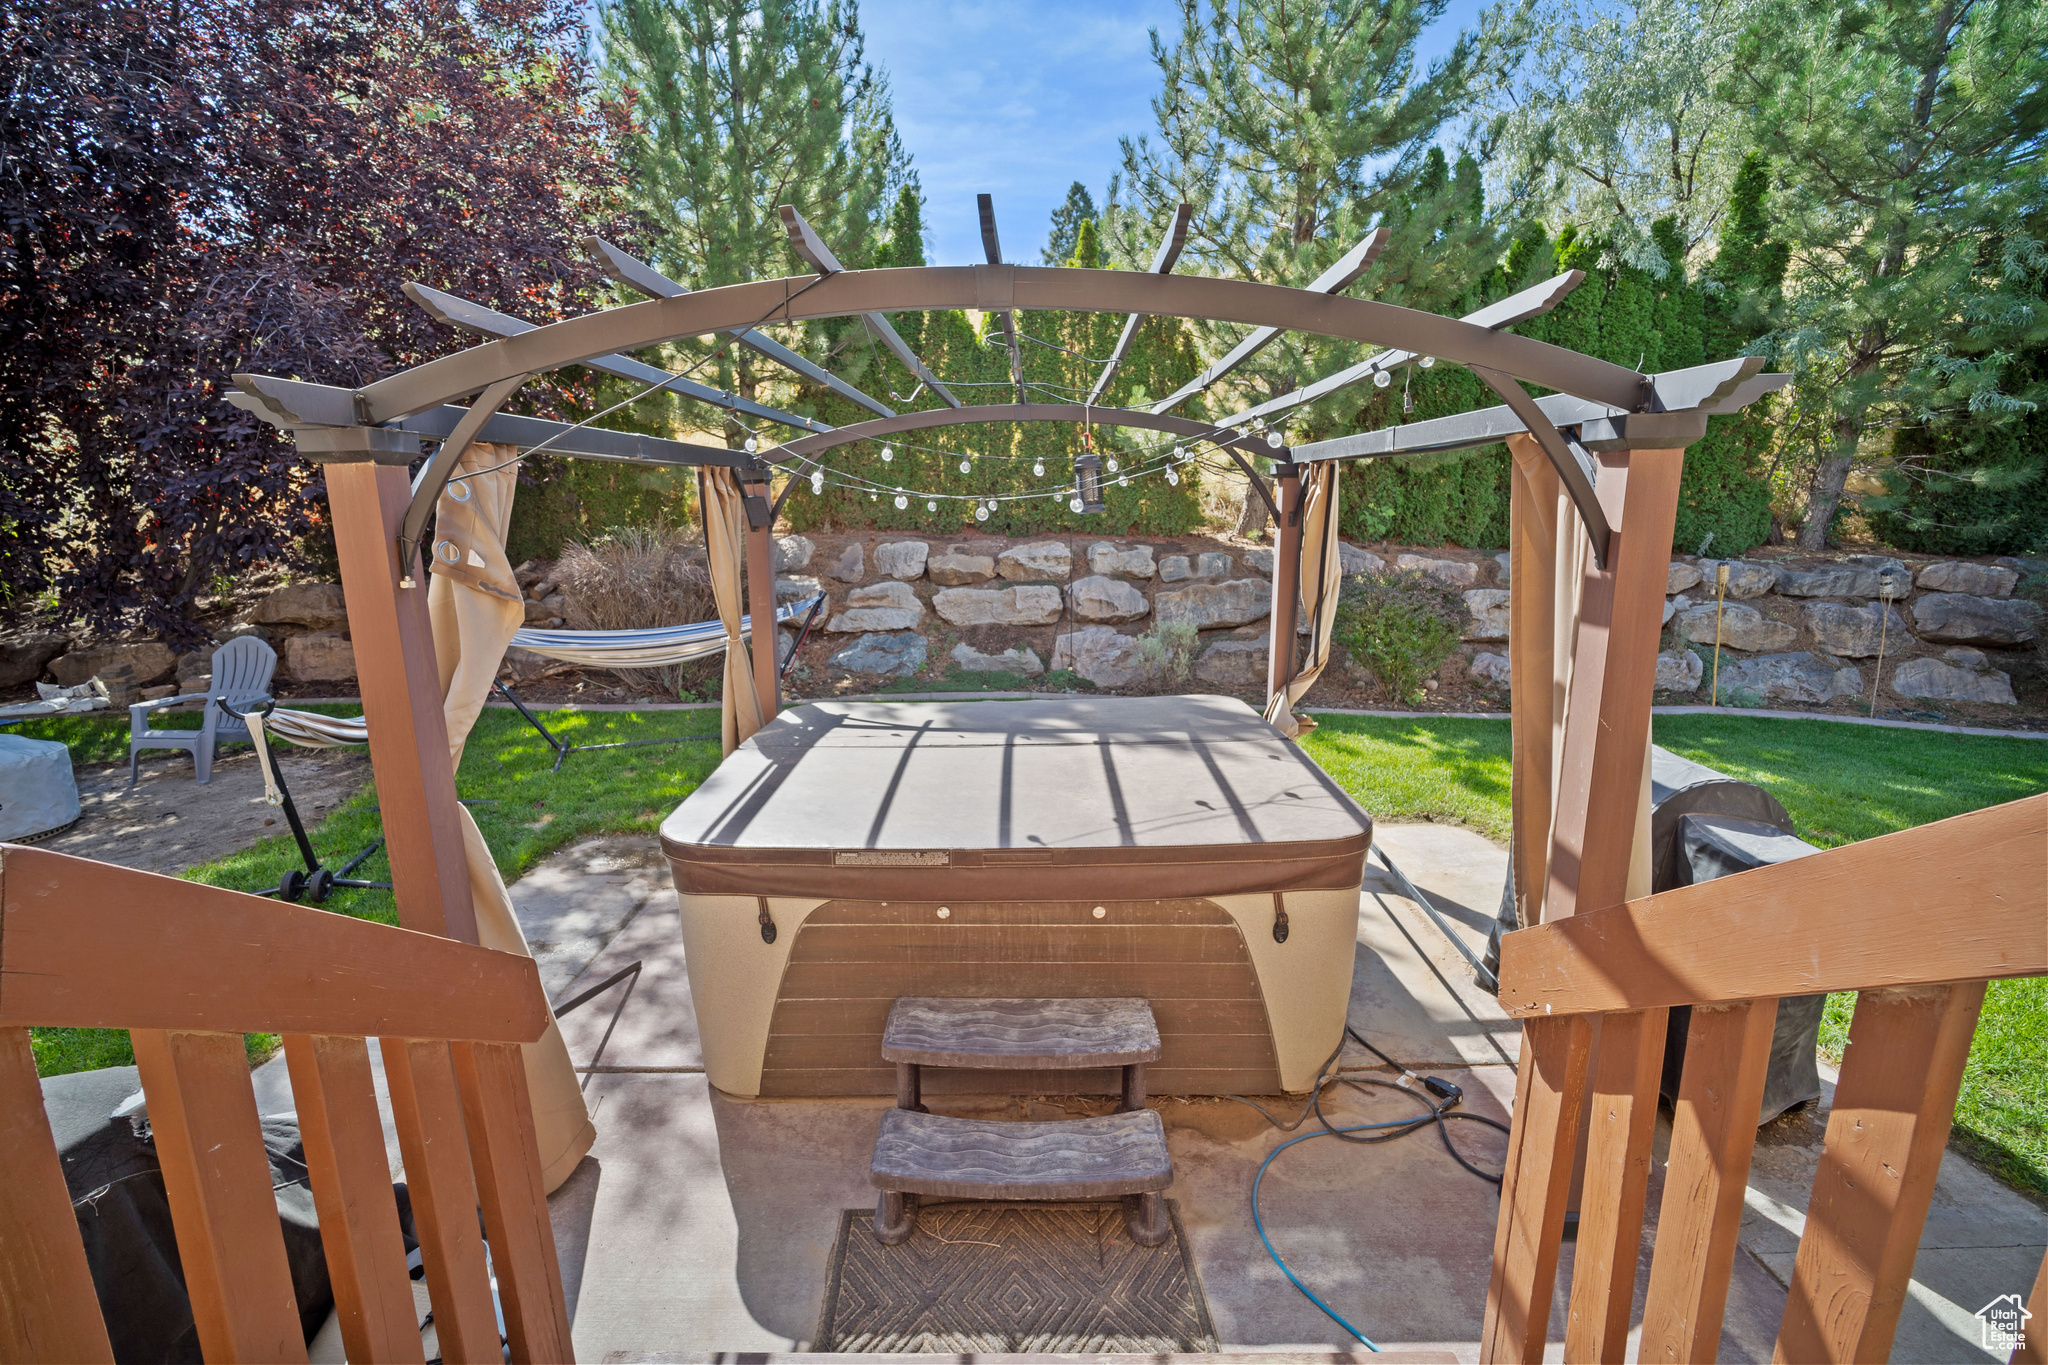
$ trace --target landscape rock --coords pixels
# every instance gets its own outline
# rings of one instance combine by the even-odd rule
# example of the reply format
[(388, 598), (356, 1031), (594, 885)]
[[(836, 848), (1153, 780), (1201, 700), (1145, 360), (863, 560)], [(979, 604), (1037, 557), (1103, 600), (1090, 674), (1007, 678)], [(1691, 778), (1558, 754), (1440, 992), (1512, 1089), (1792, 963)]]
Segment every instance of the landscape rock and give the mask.
[(1876, 656), (1882, 646), (1889, 651), (1896, 651), (1909, 639), (1904, 618), (1888, 603), (1857, 607), (1835, 602), (1817, 602), (1806, 605), (1804, 613), (1806, 623), (1824, 649), (1835, 656), (1858, 658)]
[(1112, 690), (1145, 682), (1151, 674), (1140, 655), (1135, 637), (1121, 634), (1109, 626), (1095, 625), (1056, 636), (1054, 656), (1051, 664), (1052, 670), (1070, 669), (1098, 687)]
[(1921, 589), (1931, 592), (1960, 593), (1995, 598), (2011, 597), (2020, 575), (2013, 569), (1965, 562), (1951, 561), (1926, 565), (1919, 570), (1916, 581)]
[(1899, 697), (2008, 705), (2017, 704), (2008, 673), (1995, 670), (1982, 671), (1927, 657), (1906, 660), (1893, 670), (1891, 689)]
[(1471, 562), (1433, 558), (1412, 554), (1401, 554), (1396, 561), (1397, 570), (1422, 572), (1454, 587), (1463, 588), (1473, 586), (1478, 581), (1478, 566)]
[(1269, 655), (1266, 641), (1249, 639), (1223, 639), (1212, 644), (1199, 656), (1194, 669), (1195, 677), (1204, 682), (1219, 686), (1243, 688), (1262, 688), (1267, 680)]
[(1087, 564), (1091, 573), (1097, 575), (1121, 574), (1150, 580), (1156, 572), (1152, 547), (1148, 545), (1119, 546), (1109, 542), (1099, 542), (1090, 546), (1087, 552)]
[(1677, 594), (1697, 585), (1703, 580), (1700, 569), (1694, 565), (1683, 561), (1673, 560), (1668, 566), (1666, 594)]
[(843, 582), (859, 582), (865, 575), (865, 558), (862, 544), (858, 541), (847, 544), (829, 575)]
[(865, 633), (830, 657), (831, 666), (850, 672), (882, 677), (909, 677), (923, 667), (928, 657), (927, 643), (922, 633), (909, 632), (900, 634), (882, 633)]
[(1267, 547), (1256, 547), (1240, 551), (1240, 557), (1247, 568), (1252, 571), (1270, 577), (1273, 571), (1274, 561), (1274, 551)]
[(1718, 680), (1724, 695), (1750, 690), (1766, 701), (1790, 701), (1815, 704), (1828, 702), (1838, 696), (1859, 696), (1863, 690), (1860, 671), (1854, 668), (1839, 668), (1806, 652), (1788, 652), (1722, 661)]
[(1725, 562), (1730, 571), (1727, 597), (1738, 600), (1759, 597), (1770, 591), (1777, 581), (1778, 573), (1772, 566), (1736, 560), (1724, 561), (1701, 559), (1697, 566), (1702, 578), (1702, 585), (1709, 594), (1717, 591), (1716, 582), (1718, 567)]
[(175, 667), (175, 678), (180, 683), (203, 677), (210, 677), (212, 666), (212, 648), (193, 650), (179, 655)]
[[(1721, 642), (1724, 647), (1749, 652), (1781, 651), (1789, 648), (1797, 640), (1798, 630), (1793, 625), (1768, 619), (1753, 607), (1731, 603), (1722, 609)], [(1686, 639), (1712, 647), (1715, 642), (1716, 603), (1706, 602), (1686, 609), (1679, 615), (1680, 628)]]
[(932, 600), (933, 609), (944, 621), (957, 626), (1030, 626), (1051, 624), (1058, 620), (1061, 612), (1061, 592), (1052, 585), (1021, 585), (1000, 589), (978, 588), (947, 588), (935, 593)]
[(1269, 616), (1271, 591), (1267, 583), (1258, 579), (1236, 579), (1217, 582), (1195, 583), (1183, 588), (1158, 593), (1153, 604), (1157, 619), (1164, 621), (1186, 620), (1200, 630), (1248, 625)]
[(875, 572), (900, 580), (914, 579), (923, 576), (929, 552), (929, 545), (921, 541), (903, 541), (879, 544), (875, 550)]
[(1901, 562), (1873, 556), (1860, 556), (1813, 570), (1783, 568), (1778, 571), (1776, 590), (1782, 595), (1800, 597), (1821, 597), (1904, 598), (1910, 590), (1911, 575)]
[(2023, 600), (2001, 599), (1958, 593), (1931, 593), (1915, 599), (1912, 608), (1915, 628), (1924, 639), (1943, 642), (2018, 645), (2035, 639), (2036, 611), (2032, 604)]
[(825, 591), (819, 579), (809, 576), (793, 575), (789, 576), (778, 576), (774, 581), (774, 596), (778, 604), (786, 601), (807, 599)]
[(1203, 552), (1196, 556), (1193, 573), (1196, 578), (1227, 578), (1234, 570), (1234, 561), (1231, 555), (1221, 552)]
[(1958, 646), (1944, 650), (1942, 657), (1948, 662), (1967, 669), (1978, 670), (1987, 666), (1987, 657), (1981, 650)]
[(1161, 582), (1170, 583), (1185, 581), (1195, 577), (1192, 561), (1188, 555), (1170, 555), (1158, 560), (1158, 576)]
[(0, 639), (0, 687), (15, 687), (34, 682), (40, 677), (46, 665), (63, 653), (70, 643), (69, 637), (61, 632), (45, 630), (32, 630)]
[(47, 667), (59, 686), (78, 686), (97, 676), (106, 677), (111, 687), (115, 680), (111, 675), (120, 674), (131, 689), (156, 683), (172, 675), (177, 661), (175, 652), (159, 642), (104, 643), (71, 650), (52, 659)]
[(347, 614), (341, 585), (329, 583), (300, 583), (277, 589), (259, 602), (249, 617), (254, 623), (295, 625), (317, 630), (334, 629), (347, 625)]
[(942, 586), (953, 587), (986, 582), (996, 577), (996, 561), (992, 556), (964, 553), (956, 547), (946, 552), (929, 558), (926, 567), (928, 575), (933, 582)]
[(1114, 623), (1135, 620), (1147, 614), (1151, 608), (1143, 593), (1130, 583), (1097, 574), (1077, 580), (1067, 590), (1075, 620), (1086, 623)]
[(1466, 640), (1487, 641), (1508, 640), (1510, 631), (1510, 592), (1506, 589), (1471, 589), (1462, 594), (1470, 619), (1464, 634)]
[(962, 641), (951, 652), (951, 658), (963, 671), (982, 673), (994, 672), (1007, 673), (1028, 677), (1043, 674), (1044, 666), (1036, 652), (1028, 647), (1007, 649), (998, 654), (987, 654)]
[(809, 568), (815, 549), (813, 542), (806, 536), (798, 534), (777, 538), (774, 542), (774, 568), (778, 573)]
[(1690, 605), (1688, 599), (1682, 594), (1676, 597), (1669, 597), (1665, 601), (1660, 624), (1668, 624), (1676, 612)]
[(1379, 573), (1385, 569), (1385, 561), (1380, 556), (1345, 542), (1339, 541), (1340, 573), (1346, 577), (1365, 572)]
[(997, 558), (997, 571), (1003, 579), (1028, 581), (1066, 578), (1072, 573), (1072, 555), (1068, 544), (1056, 541), (1041, 541), (1010, 547)]
[(1503, 687), (1511, 686), (1511, 660), (1507, 656), (1489, 652), (1481, 652), (1474, 656), (1470, 664), (1470, 674), (1474, 680)]
[(1657, 657), (1654, 689), (1689, 693), (1697, 690), (1702, 679), (1704, 666), (1698, 655), (1690, 650), (1660, 653)]
[(1511, 552), (1504, 551), (1494, 555), (1495, 572), (1497, 580), (1504, 587), (1511, 585), (1511, 575), (1512, 557)]
[(543, 624), (556, 614), (548, 606), (541, 601), (529, 598), (523, 600), (524, 623), (528, 625)]
[(538, 678), (554, 661), (538, 653), (512, 645), (505, 652), (502, 666), (510, 672), (513, 682), (523, 682)]
[(338, 632), (310, 632), (289, 637), (286, 641), (283, 662), (285, 670), (293, 680), (303, 683), (353, 681), (357, 676), (351, 641)]
[(889, 581), (852, 589), (845, 598), (846, 609), (835, 614), (826, 625), (827, 632), (852, 633), (909, 630), (917, 628), (924, 614), (924, 607), (906, 581)]

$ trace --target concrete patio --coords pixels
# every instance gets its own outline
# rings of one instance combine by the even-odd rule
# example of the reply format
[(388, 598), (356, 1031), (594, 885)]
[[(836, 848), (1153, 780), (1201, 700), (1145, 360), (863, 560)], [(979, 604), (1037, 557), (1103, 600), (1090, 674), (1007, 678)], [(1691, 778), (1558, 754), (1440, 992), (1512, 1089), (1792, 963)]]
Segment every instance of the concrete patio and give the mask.
[[(587, 1084), (598, 1142), (550, 1201), (578, 1355), (585, 1360), (804, 1350), (813, 1345), (842, 1209), (873, 1206), (865, 1168), (884, 1099), (737, 1101), (710, 1088), (702, 1071), (668, 872), (651, 838), (604, 837), (564, 850), (512, 888), (550, 998), (562, 1000), (638, 960), (643, 972), (622, 1012), (618, 986), (562, 1020), (572, 1055), (584, 1066), (612, 1030)], [(1304, 1279), (1381, 1347), (1435, 1347), (1475, 1361), (1497, 1205), (1496, 1189), (1458, 1167), (1429, 1130), (1365, 1149), (1327, 1139), (1301, 1143), (1276, 1161), (1261, 1186), (1261, 1211), (1275, 1245)], [(1251, 1108), (1227, 1099), (1156, 1097), (1176, 1165), (1175, 1200), (1218, 1335), (1227, 1348), (1357, 1348), (1288, 1283), (1261, 1246), (1248, 1206), (1253, 1173), (1284, 1136)], [(1351, 1014), (1354, 1027), (1407, 1066), (1460, 1085), (1469, 1111), (1505, 1120), (1511, 1106), (1519, 1030), (1471, 980), (1470, 966), (1376, 865), (1365, 883)], [(2048, 1242), (2048, 1214), (1952, 1153), (1945, 1162), (1892, 1357), (1900, 1361), (1986, 1361), (1971, 1314), (1980, 1299), (2027, 1286)], [(1721, 1348), (1723, 1361), (1769, 1360), (1825, 1120), (1825, 1109), (1782, 1117), (1761, 1131)], [(1474, 950), (1481, 948), (1505, 870), (1505, 852), (1455, 826), (1381, 826), (1376, 837)], [(1324, 1106), (1334, 1123), (1388, 1120), (1420, 1109), (1395, 1093), (1334, 1088)], [(1024, 1118), (1104, 1109), (1105, 1102), (1040, 1097), (942, 1103), (943, 1112)], [(1474, 1163), (1497, 1170), (1505, 1139), (1478, 1124), (1454, 1124), (1453, 1137)], [(265, 1112), (291, 1104), (281, 1060), (257, 1073)], [(1669, 1123), (1662, 1119), (1649, 1207), (1654, 1225)], [(1345, 1063), (1388, 1080), (1394, 1074), (1354, 1046)], [(1562, 1354), (1562, 1294), (1550, 1327), (1554, 1358)], [(1278, 1096), (1260, 1102), (1291, 1120), (1301, 1103)], [(1652, 1228), (1646, 1231), (1636, 1307), (1641, 1311)]]

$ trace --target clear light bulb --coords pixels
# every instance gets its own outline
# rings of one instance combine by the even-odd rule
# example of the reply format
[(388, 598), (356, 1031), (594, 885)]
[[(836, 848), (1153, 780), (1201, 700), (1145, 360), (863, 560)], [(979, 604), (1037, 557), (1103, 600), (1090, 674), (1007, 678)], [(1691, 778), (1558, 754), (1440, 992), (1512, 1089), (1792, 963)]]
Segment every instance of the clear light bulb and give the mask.
[(1116, 481), (1119, 486), (1128, 486), (1129, 480), (1128, 475), (1120, 475)]
[(971, 461), (963, 458), (959, 464), (959, 471), (964, 474), (971, 472)]
[(1119, 468), (1119, 462), (1113, 455), (1106, 460), (1106, 467), (1109, 472), (1116, 472)]
[(1283, 444), (1283, 435), (1276, 429), (1271, 429), (1266, 434), (1266, 439), (1269, 447), (1278, 448)]
[(1079, 497), (1072, 497), (1069, 502), (1070, 511), (1076, 514), (1080, 514), (1083, 509), (1083, 503)]
[(900, 510), (908, 507), (908, 498), (899, 494), (894, 499), (894, 506)]
[(937, 508), (936, 500), (927, 499), (926, 507), (928, 512), (935, 512)]
[(877, 500), (879, 495), (871, 491), (869, 495), (871, 501)]
[(1424, 369), (1432, 368), (1436, 362), (1435, 357), (1426, 355), (1420, 358), (1419, 362), (1419, 366)]
[(1043, 460), (1033, 462), (1032, 470), (1033, 476), (1042, 477), (1045, 475), (1045, 468)]
[(894, 452), (890, 445), (886, 444), (882, 448), (880, 454), (880, 458), (885, 463), (893, 461)]
[(1180, 479), (1177, 471), (1169, 468), (1166, 472), (1166, 479), (1170, 486), (1178, 486)]
[(758, 447), (758, 442), (756, 438), (749, 436), (744, 445), (744, 449), (749, 453), (753, 453), (757, 451)]
[(1375, 372), (1373, 381), (1376, 387), (1385, 388), (1391, 385), (1391, 375), (1386, 370), (1380, 370)]
[(989, 516), (989, 510), (984, 506), (976, 508), (975, 517), (976, 521), (986, 521)]
[(822, 494), (825, 482), (823, 471), (814, 471), (810, 479), (813, 495)]
[(1184, 446), (1176, 445), (1173, 452), (1173, 459), (1177, 462), (1184, 462), (1187, 457)]

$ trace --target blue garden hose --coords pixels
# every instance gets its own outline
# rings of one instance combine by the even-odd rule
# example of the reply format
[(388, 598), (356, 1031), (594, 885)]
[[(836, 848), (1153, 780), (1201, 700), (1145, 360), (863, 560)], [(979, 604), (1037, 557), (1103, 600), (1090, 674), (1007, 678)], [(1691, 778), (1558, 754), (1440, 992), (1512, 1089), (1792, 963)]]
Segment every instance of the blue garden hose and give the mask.
[(1326, 1304), (1292, 1271), (1273, 1246), (1265, 1230), (1259, 1213), (1258, 1194), (1260, 1185), (1267, 1168), (1280, 1153), (1295, 1145), (1315, 1138), (1331, 1136), (1335, 1133), (1388, 1128), (1402, 1126), (1412, 1120), (1396, 1120), (1383, 1123), (1360, 1124), (1333, 1130), (1319, 1130), (1289, 1139), (1278, 1146), (1265, 1158), (1255, 1175), (1251, 1196), (1251, 1209), (1255, 1226), (1271, 1258), (1298, 1290), (1326, 1315), (1374, 1353), (1382, 1350)]

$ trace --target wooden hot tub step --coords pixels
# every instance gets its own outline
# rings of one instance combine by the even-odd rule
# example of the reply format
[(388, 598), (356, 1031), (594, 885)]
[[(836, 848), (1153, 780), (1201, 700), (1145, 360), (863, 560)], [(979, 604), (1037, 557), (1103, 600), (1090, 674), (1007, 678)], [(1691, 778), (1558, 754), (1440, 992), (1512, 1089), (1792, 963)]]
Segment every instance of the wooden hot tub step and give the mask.
[(1171, 1232), (1160, 1193), (1172, 1182), (1173, 1172), (1159, 1113), (1148, 1109), (1057, 1122), (1010, 1122), (964, 1119), (893, 1108), (884, 1114), (871, 1165), (871, 1183), (884, 1192), (877, 1210), (877, 1235), (886, 1243), (902, 1242), (915, 1230), (915, 1196), (1005, 1200), (1050, 1200), (1128, 1197), (1127, 1220), (1134, 1240), (1145, 1246), (1159, 1246)]
[(1125, 1066), (1157, 1060), (1162, 1053), (1159, 1032), (1148, 1002), (1141, 998), (994, 999), (907, 997), (895, 1001), (883, 1035), (882, 1056), (891, 1062), (959, 1068), (1043, 1070)]

